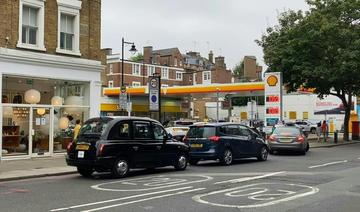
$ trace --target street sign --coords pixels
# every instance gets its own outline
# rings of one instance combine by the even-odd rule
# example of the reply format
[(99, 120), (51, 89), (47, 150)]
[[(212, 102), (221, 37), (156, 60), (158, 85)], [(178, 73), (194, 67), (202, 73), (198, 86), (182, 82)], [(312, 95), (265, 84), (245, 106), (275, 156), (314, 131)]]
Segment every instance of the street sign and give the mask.
[(127, 108), (127, 98), (126, 87), (124, 86), (122, 86), (120, 91), (121, 91), (119, 95), (119, 106), (121, 110), (126, 110)]
[(282, 76), (280, 72), (271, 72), (265, 74), (265, 126), (269, 126), (273, 125), (282, 120)]
[(150, 77), (149, 78), (149, 111), (159, 111), (160, 107), (159, 95), (160, 93), (160, 78), (157, 76), (152, 76)]

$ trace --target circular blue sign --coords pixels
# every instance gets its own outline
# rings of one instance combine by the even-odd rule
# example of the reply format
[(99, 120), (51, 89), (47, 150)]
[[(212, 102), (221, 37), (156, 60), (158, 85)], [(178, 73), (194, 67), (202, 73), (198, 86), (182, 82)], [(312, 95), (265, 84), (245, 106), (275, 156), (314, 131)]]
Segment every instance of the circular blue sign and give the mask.
[(154, 102), (158, 101), (157, 100), (157, 96), (156, 95), (152, 95), (151, 97), (151, 101)]

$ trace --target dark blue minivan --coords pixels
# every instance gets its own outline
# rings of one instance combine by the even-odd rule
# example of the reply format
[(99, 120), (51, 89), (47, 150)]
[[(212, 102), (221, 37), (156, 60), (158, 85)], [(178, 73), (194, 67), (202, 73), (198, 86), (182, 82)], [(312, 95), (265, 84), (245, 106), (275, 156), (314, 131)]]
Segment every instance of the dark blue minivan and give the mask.
[(190, 164), (195, 165), (201, 160), (219, 160), (222, 165), (230, 165), (234, 159), (256, 157), (259, 161), (263, 161), (267, 160), (269, 149), (266, 143), (259, 134), (244, 125), (233, 123), (208, 123), (204, 124), (197, 124), (191, 125), (189, 130), (183, 141), (190, 146)]

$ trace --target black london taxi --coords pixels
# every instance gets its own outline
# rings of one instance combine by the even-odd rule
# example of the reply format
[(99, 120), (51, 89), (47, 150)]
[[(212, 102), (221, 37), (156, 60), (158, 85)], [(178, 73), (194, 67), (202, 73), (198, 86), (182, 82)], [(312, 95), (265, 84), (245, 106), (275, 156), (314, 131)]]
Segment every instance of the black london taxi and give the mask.
[(66, 163), (71, 166), (76, 166), (79, 173), (83, 176), (87, 177), (91, 176), (94, 171), (99, 172), (106, 172), (110, 171), (116, 177), (125, 177), (131, 168), (151, 168), (169, 166), (174, 166), (176, 170), (185, 170), (187, 166), (189, 151), (189, 147), (183, 143), (172, 140), (170, 135), (168, 135), (162, 125), (157, 121), (149, 118), (135, 117), (99, 117), (90, 119), (84, 123), (76, 140), (68, 145), (67, 150)]

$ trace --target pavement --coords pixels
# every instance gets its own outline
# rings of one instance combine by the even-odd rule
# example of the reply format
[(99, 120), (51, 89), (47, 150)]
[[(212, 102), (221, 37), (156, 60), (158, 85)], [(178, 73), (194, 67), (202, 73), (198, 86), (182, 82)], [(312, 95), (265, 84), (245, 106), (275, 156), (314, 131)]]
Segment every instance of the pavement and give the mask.
[[(30, 159), (10, 160), (4, 160), (0, 161), (0, 181), (7, 181), (23, 179), (32, 178), (51, 176), (65, 175), (70, 174), (76, 173), (76, 168), (74, 167), (67, 166), (65, 160), (65, 152), (64, 155), (59, 155), (51, 157), (34, 158)], [(308, 140), (310, 144), (310, 148), (328, 148), (345, 145), (360, 143), (360, 141), (344, 141), (341, 134), (339, 136), (338, 142), (334, 143), (333, 135), (329, 135), (326, 142), (324, 142), (322, 137), (318, 143), (316, 135), (309, 135)]]

